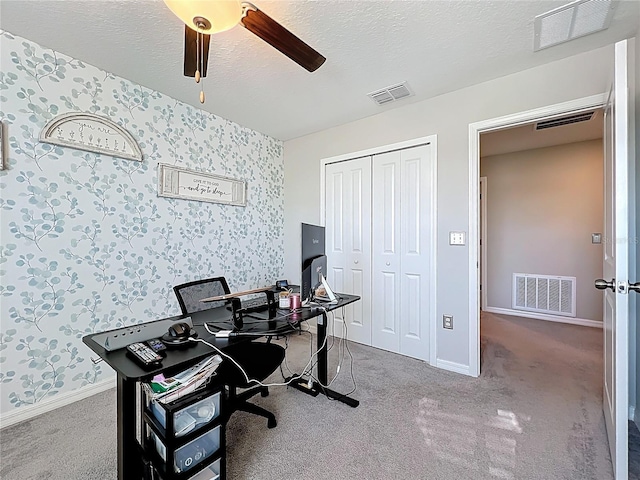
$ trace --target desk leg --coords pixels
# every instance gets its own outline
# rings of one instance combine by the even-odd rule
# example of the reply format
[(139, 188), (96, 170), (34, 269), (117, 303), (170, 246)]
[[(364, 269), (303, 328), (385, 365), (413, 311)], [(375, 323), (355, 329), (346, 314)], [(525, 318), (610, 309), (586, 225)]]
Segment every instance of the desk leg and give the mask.
[(127, 379), (118, 373), (117, 382), (117, 451), (118, 463), (117, 468), (118, 480), (138, 480), (142, 478), (140, 452), (137, 441), (136, 436), (137, 417), (138, 413), (136, 407), (136, 381)]
[(346, 404), (354, 408), (359, 405), (359, 401), (330, 389), (322, 386), (328, 384), (328, 346), (325, 340), (327, 335), (327, 326), (328, 318), (324, 311), (317, 322), (317, 347), (318, 349), (317, 376), (319, 384), (314, 383), (311, 389), (307, 388), (307, 383), (304, 379), (294, 380), (291, 384), (291, 386), (311, 395), (316, 396), (320, 393), (324, 394), (328, 397)]
[(320, 384), (327, 385), (328, 381), (328, 348), (326, 339), (327, 335), (327, 323), (328, 319), (326, 314), (324, 311), (321, 316), (317, 317), (317, 318), (322, 320), (317, 322), (317, 342), (318, 354), (317, 373)]

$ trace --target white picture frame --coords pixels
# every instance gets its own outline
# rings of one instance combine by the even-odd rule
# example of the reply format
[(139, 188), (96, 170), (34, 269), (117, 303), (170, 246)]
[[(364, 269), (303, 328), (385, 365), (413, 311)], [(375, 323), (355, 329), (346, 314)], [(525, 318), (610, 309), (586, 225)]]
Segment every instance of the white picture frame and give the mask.
[(135, 161), (143, 161), (142, 151), (136, 141), (130, 133), (122, 127), (108, 118), (93, 114), (72, 112), (59, 115), (48, 122), (42, 130), (39, 137), (40, 142), (92, 152)]
[(246, 182), (244, 181), (167, 164), (158, 163), (158, 196), (239, 206), (246, 206)]

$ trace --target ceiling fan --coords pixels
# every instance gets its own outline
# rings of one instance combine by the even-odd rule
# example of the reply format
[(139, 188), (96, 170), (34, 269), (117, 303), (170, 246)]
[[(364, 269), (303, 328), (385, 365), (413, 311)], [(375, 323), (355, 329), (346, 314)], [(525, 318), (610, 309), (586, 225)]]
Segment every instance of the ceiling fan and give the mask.
[[(210, 35), (231, 29), (239, 23), (253, 33), (310, 72), (315, 72), (327, 59), (251, 3), (234, 0), (163, 0), (169, 8), (185, 25), (184, 76), (194, 77), (197, 83), (207, 74), (207, 70)], [(201, 89), (200, 102), (204, 104), (204, 93)]]

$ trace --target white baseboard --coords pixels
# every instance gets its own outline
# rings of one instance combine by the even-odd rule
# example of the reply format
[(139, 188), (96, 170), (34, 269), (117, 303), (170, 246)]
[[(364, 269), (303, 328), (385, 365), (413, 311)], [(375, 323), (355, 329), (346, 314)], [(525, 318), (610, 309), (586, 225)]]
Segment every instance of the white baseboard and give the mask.
[(467, 365), (457, 363), (440, 359), (437, 359), (435, 367), (445, 370), (469, 376), (471, 376), (470, 373), (469, 366)]
[(640, 430), (640, 409), (636, 409), (635, 412), (634, 417), (634, 421)]
[(629, 415), (628, 419), (637, 423), (636, 421), (635, 414), (635, 407), (631, 405), (629, 407)]
[(116, 387), (116, 378), (113, 376), (99, 382), (72, 391), (59, 394), (36, 404), (17, 408), (14, 410), (0, 414), (0, 430), (23, 421), (31, 419), (59, 408), (110, 389)]
[(483, 311), (490, 313), (522, 317), (542, 320), (560, 323), (570, 324), (595, 328), (602, 328), (603, 323), (600, 321), (596, 321), (587, 319), (550, 315), (504, 308), (494, 307), (486, 307)]

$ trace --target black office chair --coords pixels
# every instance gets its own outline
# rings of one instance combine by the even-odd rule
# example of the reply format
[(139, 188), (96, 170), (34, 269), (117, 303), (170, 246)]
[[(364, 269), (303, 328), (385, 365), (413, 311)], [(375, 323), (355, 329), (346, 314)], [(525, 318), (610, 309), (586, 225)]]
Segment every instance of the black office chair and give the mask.
[[(278, 368), (284, 359), (285, 351), (281, 346), (270, 342), (270, 337), (267, 342), (250, 341), (229, 345), (224, 351), (240, 365), (250, 378), (262, 382)], [(268, 428), (274, 428), (277, 424), (274, 414), (263, 408), (247, 401), (258, 393), (265, 397), (269, 395), (268, 387), (255, 386), (255, 383), (248, 384), (242, 372), (229, 360), (225, 359), (219, 368), (218, 375), (229, 387), (228, 405), (231, 412), (240, 410), (267, 418), (268, 422)], [(182, 313), (185, 315), (226, 305), (229, 301), (209, 302), (201, 302), (200, 299), (229, 294), (230, 290), (224, 277), (208, 278), (174, 286), (174, 291), (177, 297)], [(237, 389), (246, 389), (239, 394)]]

